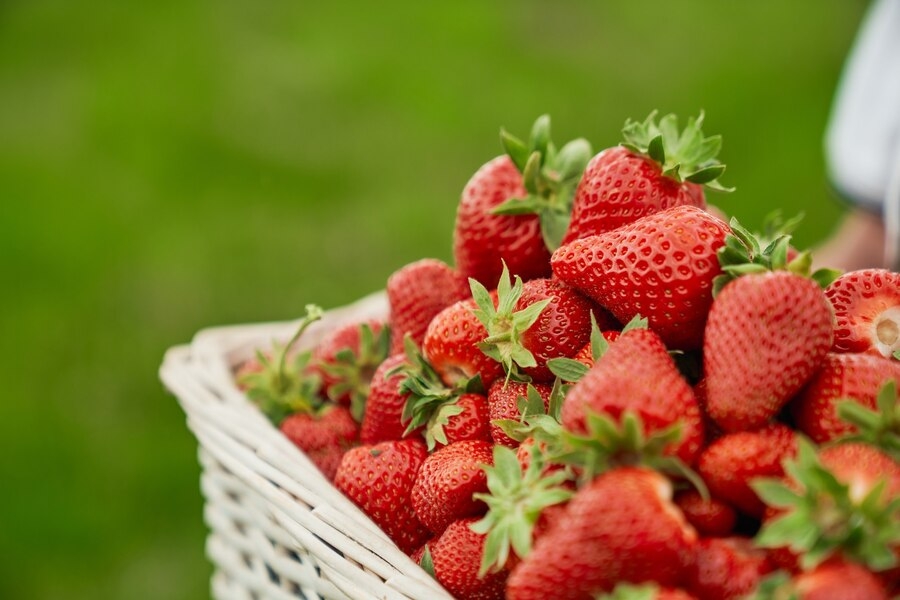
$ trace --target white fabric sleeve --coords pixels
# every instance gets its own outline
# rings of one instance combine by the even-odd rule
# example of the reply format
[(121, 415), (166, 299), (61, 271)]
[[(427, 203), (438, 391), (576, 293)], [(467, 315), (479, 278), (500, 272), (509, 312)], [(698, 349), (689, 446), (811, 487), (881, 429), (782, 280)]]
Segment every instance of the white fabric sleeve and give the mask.
[(870, 7), (846, 63), (833, 105), (825, 140), (827, 169), (832, 183), (843, 196), (860, 206), (881, 213), (885, 208), (885, 200), (900, 168), (900, 0), (875, 0)]

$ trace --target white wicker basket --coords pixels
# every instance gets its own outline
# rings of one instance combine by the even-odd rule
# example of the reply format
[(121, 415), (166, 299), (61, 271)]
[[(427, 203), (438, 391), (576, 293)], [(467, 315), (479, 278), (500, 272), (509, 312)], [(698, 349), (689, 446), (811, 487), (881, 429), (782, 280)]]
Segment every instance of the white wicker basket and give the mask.
[[(268, 347), (273, 340), (286, 341), (295, 330), (297, 322), (211, 328), (198, 333), (190, 345), (174, 347), (167, 352), (159, 373), (165, 385), (178, 399), (187, 416), (187, 425), (198, 439), (205, 521), (210, 529), (206, 552), (216, 568), (211, 584), (213, 597), (224, 599), (399, 599), (451, 599), (450, 595), (394, 545), (387, 536), (325, 478), (312, 463), (267, 420), (233, 384), (233, 367), (253, 355), (255, 348)], [(347, 307), (327, 312), (324, 319), (311, 325), (298, 344), (309, 348), (328, 330), (356, 318), (385, 317), (387, 306), (384, 294), (375, 294)]]

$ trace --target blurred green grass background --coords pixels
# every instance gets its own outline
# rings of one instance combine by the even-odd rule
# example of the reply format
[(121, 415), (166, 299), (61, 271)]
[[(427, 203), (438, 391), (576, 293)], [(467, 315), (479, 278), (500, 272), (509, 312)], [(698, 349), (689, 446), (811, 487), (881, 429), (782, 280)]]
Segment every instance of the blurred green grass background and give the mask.
[(597, 149), (614, 144), (626, 117), (642, 118), (654, 108), (687, 116), (706, 110), (706, 132), (724, 134), (725, 182), (738, 190), (710, 200), (755, 227), (773, 207), (809, 215), (796, 237), (800, 245), (814, 244), (834, 225), (842, 209), (828, 191), (822, 160), (822, 134), (841, 65), (866, 4), (861, 1), (810, 0), (721, 3), (705, 1), (560, 2), (292, 3), (191, 0), (146, 2), (7, 0), (0, 4), (0, 240), (3, 401), (0, 405), (0, 598), (206, 598), (211, 569), (206, 561), (195, 446), (175, 399), (166, 394), (156, 375), (164, 351), (210, 325), (295, 318), (307, 301), (335, 307), (381, 287), (392, 270), (424, 255), (450, 260), (452, 222), (459, 192), (475, 168), (499, 152), (499, 127), (524, 136), (537, 114), (551, 113), (557, 142), (585, 135)]

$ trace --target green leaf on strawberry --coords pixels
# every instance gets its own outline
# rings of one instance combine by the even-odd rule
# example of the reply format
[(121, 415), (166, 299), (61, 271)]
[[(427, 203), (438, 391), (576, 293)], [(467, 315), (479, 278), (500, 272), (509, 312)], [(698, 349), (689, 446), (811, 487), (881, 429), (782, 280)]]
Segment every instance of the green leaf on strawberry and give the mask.
[(876, 410), (872, 410), (852, 399), (841, 400), (837, 404), (837, 411), (840, 418), (856, 427), (857, 431), (842, 437), (840, 441), (860, 441), (877, 447), (895, 459), (900, 462), (900, 405), (897, 400), (897, 386), (895, 380), (889, 380), (880, 389), (876, 399)]
[(359, 328), (359, 346), (357, 352), (347, 348), (337, 351), (334, 361), (320, 364), (322, 371), (335, 381), (327, 389), (328, 396), (333, 399), (349, 395), (351, 415), (360, 423), (365, 409), (365, 402), (368, 395), (371, 377), (378, 366), (387, 358), (390, 347), (390, 328), (386, 326), (380, 328), (376, 334), (368, 323), (360, 323)]
[(501, 129), (501, 142), (507, 154), (522, 174), (527, 196), (523, 198), (512, 198), (494, 208), (494, 214), (509, 215), (535, 214), (539, 217), (542, 236), (547, 247), (551, 251), (558, 248), (569, 223), (574, 190), (592, 154), (591, 145), (582, 138), (571, 141), (557, 151), (550, 138), (550, 117), (542, 114), (534, 123), (528, 144)]
[(623, 145), (631, 151), (648, 156), (660, 165), (664, 175), (679, 182), (686, 181), (703, 185), (718, 191), (729, 192), (734, 190), (723, 186), (717, 181), (725, 170), (725, 165), (719, 163), (716, 158), (721, 148), (721, 136), (704, 137), (701, 129), (704, 117), (702, 111), (697, 118), (689, 118), (684, 130), (679, 130), (676, 114), (669, 114), (656, 121), (657, 111), (653, 111), (642, 123), (628, 119), (622, 131), (625, 141)]
[(560, 415), (561, 405), (565, 395), (565, 386), (561, 380), (557, 378), (550, 393), (548, 405), (545, 407), (543, 399), (535, 387), (529, 383), (526, 389), (526, 396), (519, 398), (518, 403), (519, 419), (497, 419), (493, 421), (508, 436), (512, 439), (521, 442), (530, 437), (537, 441), (552, 444), (562, 435), (562, 427), (560, 423)]
[(659, 586), (651, 583), (641, 584), (619, 583), (609, 593), (599, 593), (593, 594), (593, 600), (656, 600), (660, 591)]
[(489, 493), (479, 493), (472, 496), (487, 503), (488, 511), (482, 519), (470, 527), (477, 533), (486, 534), (484, 553), (479, 576), (502, 569), (506, 564), (512, 550), (521, 559), (531, 552), (534, 527), (542, 511), (547, 507), (567, 501), (574, 494), (571, 490), (560, 486), (570, 478), (565, 470), (545, 471), (545, 462), (539, 447), (536, 443), (532, 448), (529, 465), (524, 473), (514, 450), (498, 444), (493, 449), (493, 466), (484, 466)]
[(470, 279), (471, 292), (478, 307), (473, 313), (484, 326), (488, 335), (479, 345), (482, 352), (502, 365), (507, 375), (507, 380), (528, 381), (527, 377), (519, 369), (537, 366), (537, 362), (533, 354), (522, 344), (521, 335), (536, 322), (541, 313), (550, 302), (550, 298), (534, 303), (519, 311), (514, 310), (523, 290), (523, 282), (518, 275), (513, 285), (505, 262), (497, 290), (497, 306), (495, 306), (491, 295), (483, 285), (474, 279)]
[(881, 479), (863, 494), (851, 484), (842, 482), (822, 464), (812, 443), (801, 438), (796, 459), (785, 461), (785, 470), (791, 478), (788, 482), (779, 479), (761, 478), (750, 485), (767, 505), (785, 511), (781, 515), (765, 523), (755, 539), (756, 544), (764, 548), (788, 547), (800, 555), (800, 564), (805, 569), (813, 568), (839, 552), (850, 560), (864, 564), (875, 571), (889, 569), (897, 564), (897, 558), (893, 550), (900, 541), (900, 498), (885, 498), (886, 481)]
[(391, 376), (399, 372), (404, 376), (399, 385), (399, 391), (408, 396), (401, 415), (401, 421), (406, 424), (405, 436), (421, 427), (429, 451), (433, 450), (438, 444), (447, 445), (447, 439), (444, 429), (451, 417), (461, 414), (464, 410), (457, 403), (461, 395), (468, 393), (480, 393), (484, 391), (479, 377), (466, 380), (455, 386), (447, 386), (410, 337), (406, 336), (404, 346), (407, 362), (390, 371), (386, 375)]
[(273, 423), (279, 424), (287, 415), (294, 413), (311, 413), (321, 406), (323, 400), (320, 393), (322, 379), (306, 370), (312, 353), (308, 352), (299, 353), (288, 359), (293, 346), (311, 324), (322, 318), (323, 312), (320, 307), (311, 304), (306, 306), (306, 314), (300, 321), (295, 332), (288, 342), (283, 345), (273, 342), (270, 356), (257, 349), (256, 357), (261, 369), (246, 373), (238, 378), (238, 383), (243, 386), (247, 395)]

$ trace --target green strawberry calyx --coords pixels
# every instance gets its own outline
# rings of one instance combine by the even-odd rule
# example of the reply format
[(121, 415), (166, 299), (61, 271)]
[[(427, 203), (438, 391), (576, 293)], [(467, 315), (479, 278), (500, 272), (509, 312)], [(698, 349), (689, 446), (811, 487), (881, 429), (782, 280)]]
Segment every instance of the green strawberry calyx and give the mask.
[(768, 506), (782, 510), (783, 514), (765, 523), (755, 539), (756, 545), (765, 548), (788, 547), (800, 556), (800, 566), (805, 569), (811, 569), (838, 553), (852, 561), (864, 564), (874, 571), (882, 571), (896, 566), (897, 560), (894, 550), (900, 541), (900, 498), (885, 498), (886, 482), (882, 479), (859, 499), (859, 491), (840, 481), (820, 462), (814, 445), (804, 438), (800, 438), (797, 457), (785, 461), (785, 470), (790, 480), (761, 478), (751, 482), (751, 486)]
[(444, 428), (451, 418), (462, 413), (464, 409), (457, 404), (460, 397), (468, 393), (483, 393), (483, 387), (479, 376), (463, 381), (452, 387), (447, 386), (436, 371), (424, 356), (408, 334), (404, 339), (404, 348), (407, 361), (385, 374), (387, 378), (399, 372), (403, 375), (399, 385), (399, 393), (407, 395), (400, 421), (406, 424), (405, 436), (420, 428), (430, 452), (439, 444), (446, 445), (448, 442)]
[(346, 347), (336, 353), (334, 362), (323, 362), (318, 365), (321, 370), (335, 380), (326, 390), (328, 397), (335, 400), (349, 394), (350, 398), (350, 410), (353, 417), (357, 422), (361, 422), (365, 411), (365, 404), (369, 391), (371, 379), (378, 366), (388, 357), (390, 345), (390, 328), (386, 325), (381, 327), (377, 335), (368, 323), (361, 323), (358, 352)]
[(471, 291), (478, 308), (472, 311), (487, 331), (487, 336), (477, 345), (484, 354), (502, 364), (507, 376), (507, 380), (526, 381), (531, 380), (521, 369), (538, 366), (533, 353), (522, 344), (521, 335), (536, 322), (542, 312), (550, 302), (549, 298), (536, 302), (521, 310), (514, 310), (523, 292), (523, 282), (519, 276), (515, 276), (515, 285), (511, 280), (508, 268), (504, 261), (503, 269), (497, 288), (497, 303), (496, 307), (490, 293), (481, 283), (471, 278), (469, 280)]
[(524, 198), (512, 198), (494, 208), (493, 213), (501, 215), (521, 215), (534, 214), (539, 217), (543, 239), (548, 249), (552, 251), (559, 247), (569, 223), (575, 189), (592, 155), (592, 148), (587, 140), (581, 138), (568, 142), (558, 152), (550, 138), (550, 116), (542, 115), (534, 123), (528, 143), (524, 142), (501, 129), (501, 142), (506, 153), (521, 173), (527, 194)]
[(502, 569), (506, 564), (512, 550), (520, 558), (527, 557), (532, 547), (534, 527), (544, 508), (568, 501), (574, 493), (564, 486), (571, 476), (564, 469), (548, 470), (538, 443), (531, 447), (530, 463), (523, 472), (515, 451), (502, 445), (495, 445), (493, 452), (493, 465), (484, 465), (489, 493), (475, 493), (472, 498), (485, 502), (488, 510), (484, 517), (470, 526), (475, 533), (486, 534), (484, 552), (478, 576)]
[(491, 421), (496, 425), (510, 438), (521, 443), (530, 437), (539, 443), (553, 444), (557, 441), (562, 433), (562, 426), (560, 422), (560, 413), (566, 390), (569, 386), (557, 377), (550, 394), (546, 407), (540, 394), (533, 385), (528, 384), (526, 388), (526, 395), (518, 398), (517, 405), (520, 417), (518, 420), (512, 419), (496, 419)]
[(597, 593), (593, 594), (593, 600), (655, 600), (659, 597), (660, 589), (658, 585), (651, 583), (639, 584), (623, 583), (619, 583), (609, 592)]
[(270, 355), (257, 348), (255, 356), (261, 367), (259, 371), (250, 372), (240, 376), (237, 382), (243, 386), (247, 395), (273, 423), (279, 424), (286, 416), (295, 413), (312, 414), (322, 406), (321, 379), (307, 369), (311, 355), (311, 351), (291, 353), (293, 347), (310, 325), (322, 317), (323, 313), (321, 307), (311, 304), (306, 306), (306, 314), (300, 321), (294, 333), (288, 342), (283, 344), (273, 341)]
[[(586, 374), (590, 367), (584, 363), (571, 358), (559, 357), (547, 360), (547, 366), (554, 375), (566, 382), (577, 383)], [(590, 339), (592, 359), (596, 362), (605, 354), (609, 347), (610, 343), (603, 335), (598, 326), (593, 311), (590, 313), (591, 319), (591, 332)], [(632, 329), (648, 329), (649, 320), (637, 313), (619, 332), (624, 333)]]
[(726, 188), (719, 183), (718, 178), (725, 172), (725, 165), (720, 163), (716, 157), (721, 149), (722, 139), (720, 135), (704, 137), (701, 127), (705, 116), (702, 110), (697, 118), (690, 117), (683, 131), (678, 129), (678, 116), (669, 114), (656, 121), (657, 111), (653, 111), (642, 123), (628, 119), (622, 130), (624, 140), (623, 145), (633, 152), (647, 156), (660, 165), (663, 175), (679, 182), (689, 182), (704, 185), (711, 189), (728, 193), (734, 188)]
[[(736, 218), (732, 218), (729, 224), (731, 231), (725, 238), (725, 242), (716, 253), (722, 272), (713, 281), (713, 297), (717, 295), (727, 284), (741, 276), (783, 270), (813, 279), (820, 287), (825, 288), (841, 274), (834, 269), (820, 269), (811, 273), (812, 257), (810, 251), (802, 251), (791, 257), (790, 234), (783, 230), (779, 232), (769, 229), (765, 241), (742, 226)], [(796, 226), (796, 220), (785, 221), (783, 226), (792, 228)]]
[(678, 421), (667, 427), (647, 433), (640, 415), (633, 410), (626, 410), (617, 419), (606, 413), (588, 412), (585, 419), (586, 433), (580, 433), (564, 430), (554, 443), (548, 444), (547, 456), (553, 462), (568, 465), (579, 473), (579, 482), (585, 483), (606, 472), (620, 466), (645, 466), (686, 481), (693, 485), (704, 498), (708, 498), (708, 490), (699, 475), (679, 459), (668, 454), (668, 450), (682, 438), (682, 425)]
[(900, 403), (898, 403), (897, 385), (894, 380), (888, 380), (879, 390), (876, 399), (876, 410), (870, 409), (854, 399), (841, 399), (836, 404), (838, 416), (846, 422), (855, 426), (856, 431), (841, 437), (841, 442), (854, 441), (866, 443), (880, 449), (896, 461), (900, 461)]

